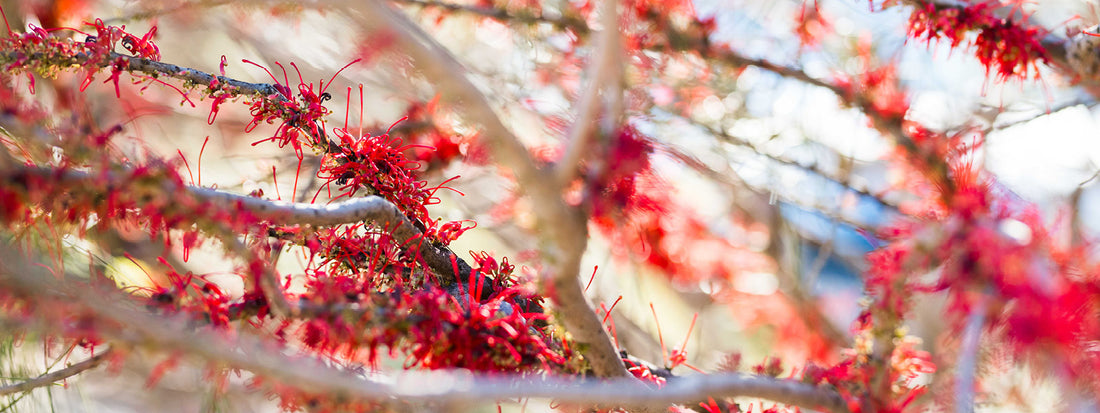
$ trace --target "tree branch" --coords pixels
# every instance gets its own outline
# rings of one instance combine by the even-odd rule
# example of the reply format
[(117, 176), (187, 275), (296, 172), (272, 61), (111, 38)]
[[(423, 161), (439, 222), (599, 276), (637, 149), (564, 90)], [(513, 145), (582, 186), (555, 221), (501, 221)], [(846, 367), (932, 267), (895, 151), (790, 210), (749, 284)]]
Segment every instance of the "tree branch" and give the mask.
[[(605, 119), (614, 126), (599, 132), (605, 135), (611, 133), (618, 124), (620, 116), (622, 92), (621, 88), (622, 68), (621, 35), (619, 31), (619, 18), (615, 0), (606, 0), (600, 3), (600, 17), (603, 30), (599, 33), (588, 85), (583, 91), (578, 104), (577, 115), (569, 134), (564, 153), (554, 170), (556, 180), (559, 185), (565, 185), (576, 175), (581, 159), (588, 153), (595, 121), (603, 108)], [(601, 107), (598, 102), (601, 91), (606, 101)]]
[[(901, 119), (887, 118), (876, 113), (869, 98), (859, 93), (853, 93), (826, 80), (819, 79), (811, 76), (800, 69), (775, 63), (765, 59), (752, 58), (739, 54), (728, 46), (711, 44), (707, 36), (707, 32), (703, 30), (676, 30), (674, 25), (662, 20), (655, 25), (664, 28), (664, 37), (668, 39), (666, 43), (656, 42), (648, 49), (663, 52), (671, 50), (696, 53), (705, 58), (725, 63), (736, 68), (754, 66), (781, 76), (832, 91), (845, 105), (859, 109), (871, 119), (873, 127), (888, 136), (911, 153), (917, 153), (916, 145), (903, 130)], [(503, 21), (515, 20), (525, 22), (503, 9), (493, 9), (493, 11), (477, 10), (477, 14)], [(560, 20), (562, 27), (567, 27), (581, 33), (587, 33), (591, 31), (582, 21)], [(476, 11), (459, 8), (455, 11), (474, 12)], [(444, 2), (436, 2), (435, 6), (443, 7)], [(650, 16), (655, 19), (661, 16)]]
[[(41, 268), (31, 265), (9, 247), (0, 248), (0, 283), (16, 295), (38, 302), (56, 300), (80, 306), (97, 333), (120, 342), (166, 352), (176, 352), (251, 371), (266, 379), (278, 381), (308, 393), (324, 393), (336, 399), (387, 401), (395, 399), (410, 403), (441, 403), (449, 405), (475, 405), (510, 398), (537, 397), (553, 398), (560, 402), (608, 407), (657, 408), (662, 409), (669, 404), (701, 400), (710, 397), (756, 397), (809, 408), (823, 408), (837, 412), (847, 412), (846, 403), (835, 390), (794, 381), (744, 375), (701, 375), (677, 379), (659, 390), (640, 386), (636, 380), (622, 378), (603, 381), (581, 381), (558, 379), (535, 380), (518, 377), (476, 377), (467, 372), (405, 373), (392, 383), (371, 382), (359, 375), (323, 364), (310, 358), (290, 357), (254, 336), (241, 333), (232, 338), (214, 331), (189, 329), (187, 320), (169, 317), (159, 317), (123, 304), (128, 299), (116, 290), (92, 291), (54, 282), (55, 278)], [(44, 322), (56, 321), (45, 317)]]
[[(129, 72), (135, 72), (157, 77), (167, 77), (177, 79), (189, 84), (205, 87), (212, 91), (221, 90), (230, 91), (238, 95), (249, 95), (259, 97), (265, 97), (275, 95), (281, 96), (274, 85), (262, 83), (250, 83), (223, 76), (216, 76), (199, 70), (133, 56), (111, 52), (108, 59), (102, 59), (98, 64), (101, 69), (109, 66), (119, 59), (126, 63), (125, 69)], [(87, 64), (91, 56), (87, 54), (81, 53), (75, 55), (49, 60), (63, 67), (81, 67)], [(21, 57), (18, 51), (2, 51), (0, 55), (0, 65), (8, 65), (15, 62)], [(28, 60), (40, 60), (48, 57), (43, 54), (39, 53), (30, 55)]]
[(553, 180), (552, 175), (536, 167), (522, 143), (504, 125), (490, 106), (486, 98), (466, 76), (466, 70), (449, 52), (404, 15), (378, 0), (373, 0), (358, 4), (364, 11), (355, 15), (365, 26), (374, 27), (393, 35), (396, 48), (411, 57), (419, 69), (441, 89), (444, 99), (454, 102), (485, 130), (485, 142), (499, 162), (514, 172), (520, 188), (532, 197), (539, 228), (543, 241), (542, 255), (545, 259), (543, 291), (556, 302), (557, 318), (571, 334), (596, 374), (601, 377), (630, 377), (625, 367), (601, 322), (585, 298), (578, 277), (581, 257), (587, 246), (587, 220), (582, 211), (564, 204), (558, 185), (545, 185)]
[(975, 374), (977, 367), (978, 352), (981, 334), (984, 327), (986, 313), (990, 298), (984, 294), (972, 309), (962, 334), (962, 341), (957, 366), (957, 374), (955, 386), (956, 402), (956, 413), (970, 413), (974, 411)]
[(110, 356), (113, 350), (109, 349), (99, 354), (60, 370), (43, 374), (35, 378), (18, 383), (0, 387), (0, 396), (6, 396), (11, 394), (24, 392), (55, 383), (97, 367)]
[(570, 16), (552, 17), (539, 13), (525, 13), (521, 11), (514, 12), (501, 8), (485, 7), (432, 0), (390, 0), (396, 3), (400, 3), (430, 8), (440, 8), (451, 12), (471, 14), (495, 19), (501, 21), (514, 21), (526, 24), (546, 23), (563, 30), (570, 30), (580, 34), (589, 34), (589, 28), (583, 19)]
[[(746, 148), (776, 163), (800, 169), (804, 171), (841, 186), (846, 190), (867, 198), (872, 199), (884, 207), (894, 212), (902, 213), (897, 205), (887, 200), (880, 194), (872, 193), (869, 189), (857, 187), (849, 177), (838, 177), (826, 171), (816, 162), (809, 164), (802, 163), (782, 155), (775, 155), (768, 153), (746, 139), (732, 135), (718, 129), (701, 123), (687, 117), (679, 117), (690, 124), (702, 129), (721, 141)], [(842, 157), (839, 153), (832, 152), (835, 156)]]
[[(471, 269), (467, 264), (448, 248), (424, 241), (423, 235), (396, 206), (383, 198), (375, 196), (356, 198), (328, 205), (308, 204), (269, 200), (208, 189), (165, 180), (157, 189), (169, 194), (184, 194), (192, 204), (211, 206), (229, 212), (247, 212), (259, 219), (280, 225), (295, 225), (319, 227), (361, 222), (368, 222), (389, 232), (400, 243), (417, 245), (419, 253), (430, 269), (438, 275), (444, 286), (452, 285), (460, 280), (466, 279)], [(30, 166), (21, 166), (10, 170), (0, 171), (11, 185), (25, 184), (29, 181), (23, 175), (30, 175), (53, 181), (71, 189), (71, 194), (79, 193), (82, 188), (96, 188), (103, 185), (102, 177), (71, 170), (59, 174), (57, 170)], [(108, 185), (118, 189), (130, 184), (127, 180), (108, 175)], [(137, 188), (131, 188), (130, 195), (140, 202)], [(458, 267), (458, 274), (454, 273), (456, 263)], [(178, 204), (184, 199), (177, 199)]]
[(367, 26), (377, 28), (394, 36), (394, 49), (406, 54), (414, 60), (417, 66), (443, 93), (444, 99), (458, 104), (470, 118), (485, 130), (484, 138), (500, 162), (510, 166), (521, 181), (532, 181), (541, 175), (525, 148), (511, 131), (503, 124), (483, 94), (467, 77), (465, 68), (442, 46), (424, 32), (404, 15), (378, 0), (373, 0), (355, 4), (364, 11), (355, 15), (355, 19)]
[[(848, 348), (852, 346), (852, 338), (845, 332), (837, 328), (825, 315), (812, 295), (806, 291), (802, 277), (797, 273), (791, 271), (791, 267), (798, 268), (797, 263), (801, 261), (801, 250), (792, 250), (784, 244), (785, 238), (794, 232), (780, 212), (776, 211), (768, 224), (770, 237), (765, 252), (772, 257), (776, 264), (776, 274), (780, 281), (780, 288), (783, 295), (794, 308), (808, 329), (815, 332), (835, 348)], [(818, 274), (824, 265), (828, 255), (819, 250), (811, 274)]]

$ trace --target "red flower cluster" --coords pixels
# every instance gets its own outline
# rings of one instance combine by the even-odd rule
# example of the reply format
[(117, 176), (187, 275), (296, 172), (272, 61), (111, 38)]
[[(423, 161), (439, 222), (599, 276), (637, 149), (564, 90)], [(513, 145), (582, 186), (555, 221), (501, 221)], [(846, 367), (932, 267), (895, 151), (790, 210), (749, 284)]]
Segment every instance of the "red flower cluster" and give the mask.
[(327, 183), (335, 183), (343, 191), (335, 197), (351, 196), (362, 190), (382, 196), (396, 205), (423, 228), (430, 220), (426, 206), (438, 202), (433, 196), (434, 191), (426, 188), (427, 183), (418, 179), (415, 171), (419, 168), (420, 164), (405, 157), (405, 152), (410, 147), (402, 146), (400, 138), (391, 138), (389, 134), (378, 136), (353, 136), (344, 129), (335, 129), (340, 144), (332, 151), (325, 154), (322, 160), (322, 168), (318, 176), (325, 179)]
[[(334, 74), (327, 84), (322, 82), (315, 91), (315, 84), (305, 82), (296, 64), (291, 63), (299, 78), (297, 99), (289, 86), (289, 80), (284, 67), (280, 63), (276, 62), (283, 71), (285, 83), (280, 83), (268, 69), (245, 59), (244, 62), (260, 67), (272, 78), (277, 94), (256, 99), (250, 102), (250, 111), (253, 118), (246, 127), (245, 132), (251, 132), (262, 122), (271, 124), (278, 120), (280, 123), (274, 135), (270, 138), (254, 142), (253, 145), (266, 141), (277, 141), (280, 148), (290, 143), (300, 159), (303, 155), (301, 139), (304, 139), (307, 146), (323, 149), (327, 148), (329, 144), (324, 132), (324, 119), (330, 112), (324, 105), (325, 101), (331, 99), (331, 95), (325, 91), (339, 73)], [(213, 94), (215, 98), (209, 121), (216, 115), (218, 105), (225, 99), (226, 94)], [(219, 81), (215, 78), (210, 90), (215, 90)], [(356, 63), (358, 59), (344, 66), (342, 70)]]
[[(64, 155), (58, 166), (4, 171), (0, 210), (5, 227), (40, 220), (86, 228), (92, 216), (98, 228), (108, 228), (116, 222), (136, 223), (167, 244), (182, 236), (184, 251), (202, 242), (198, 233), (252, 235), (257, 239), (280, 238), (272, 243), (248, 240), (253, 253), (239, 270), (245, 280), (245, 292), (236, 298), (196, 274), (180, 274), (168, 267), (164, 278), (168, 283), (148, 289), (147, 307), (154, 312), (184, 315), (199, 325), (231, 330), (238, 319), (260, 324), (270, 311), (258, 279), (268, 266), (269, 255), (286, 241), (303, 244), (315, 257), (304, 275), (306, 291), (299, 296), (300, 311), (312, 316), (301, 323), (286, 320), (276, 335), (285, 338), (294, 334), (311, 352), (376, 361), (380, 345), (407, 353), (409, 366), (519, 372), (535, 369), (558, 370), (574, 355), (548, 334), (539, 296), (516, 287), (512, 264), (485, 254), (473, 254), (479, 266), (450, 290), (434, 284), (419, 255), (418, 246), (398, 244), (386, 230), (362, 224), (333, 228), (270, 227), (238, 204), (226, 208), (196, 201), (173, 166), (155, 161), (142, 164), (119, 165), (114, 152), (106, 149), (117, 127), (102, 133), (74, 133), (58, 144)], [(300, 157), (306, 147), (323, 153), (320, 176), (343, 190), (336, 198), (366, 191), (387, 198), (413, 220), (431, 244), (447, 244), (471, 227), (462, 221), (444, 223), (431, 220), (426, 209), (442, 186), (431, 188), (415, 174), (418, 164), (405, 155), (412, 148), (389, 136), (352, 136), (346, 128), (334, 130), (336, 140), (328, 140), (324, 128), (328, 83), (306, 85), (301, 76), (296, 95), (285, 83), (275, 82), (275, 94), (248, 99), (253, 118), (245, 130), (251, 133), (260, 123), (279, 124), (273, 136), (264, 140), (292, 146)], [(90, 68), (87, 80), (108, 57), (116, 87), (120, 74), (129, 70), (125, 58), (110, 55), (117, 41), (135, 54), (155, 59), (159, 50), (151, 42), (155, 29), (140, 38), (97, 20), (98, 37), (90, 35), (87, 42), (60, 41), (41, 29), (2, 40), (16, 56), (7, 70), (59, 70), (81, 63)], [(239, 96), (241, 90), (216, 77), (208, 87), (214, 99), (208, 121), (213, 122), (221, 103)], [(29, 111), (4, 83), (1, 105), (16, 111)], [(68, 333), (78, 340), (96, 342), (94, 325)], [(24, 120), (47, 118), (47, 113), (29, 112)], [(444, 156), (454, 158), (453, 148)], [(73, 178), (81, 180), (74, 190)]]
[[(1100, 289), (1094, 287), (1099, 276), (1086, 254), (1079, 250), (1068, 250), (1049, 235), (1037, 208), (998, 186), (974, 164), (972, 151), (981, 145), (981, 136), (968, 131), (947, 136), (910, 123), (906, 128), (913, 145), (902, 146), (909, 164), (921, 173), (937, 193), (919, 219), (906, 220), (879, 235), (893, 242), (868, 255), (869, 269), (867, 283), (868, 294), (874, 298), (873, 311), (865, 313), (865, 324), (904, 319), (912, 302), (913, 292), (945, 292), (949, 298), (947, 317), (956, 328), (961, 328), (965, 320), (977, 314), (985, 317), (991, 334), (990, 345), (1009, 347), (1009, 352), (1044, 363), (1054, 360), (1061, 360), (1053, 369), (1066, 372), (1094, 389), (1100, 388), (1100, 384), (1089, 375), (1100, 363), (1095, 353), (1081, 350), (1100, 338), (1100, 324), (1095, 316), (1100, 313)], [(901, 362), (899, 371), (926, 370), (923, 362)]]
[[(296, 329), (303, 344), (318, 352), (342, 356), (372, 364), (377, 363), (380, 346), (406, 353), (406, 367), (447, 368), (464, 368), (479, 371), (502, 371), (521, 372), (536, 368), (557, 370), (571, 357), (570, 352), (552, 345), (554, 341), (544, 329), (545, 316), (537, 303), (541, 298), (515, 287), (514, 268), (505, 261), (499, 263), (487, 254), (475, 254), (479, 267), (474, 269), (458, 296), (434, 286), (417, 286), (399, 281), (382, 288), (365, 273), (328, 272), (316, 270), (307, 273), (306, 293), (299, 298), (311, 308), (322, 310), (329, 316), (313, 317), (299, 328), (285, 322), (278, 335), (285, 336), (289, 329)], [(394, 263), (388, 270), (399, 272), (408, 268)]]
[[(93, 23), (85, 23), (96, 29), (96, 34), (92, 35), (76, 29), (68, 28), (44, 29), (32, 26), (27, 33), (15, 33), (8, 27), (8, 36), (0, 41), (0, 48), (11, 54), (6, 57), (11, 60), (4, 68), (7, 73), (26, 72), (31, 84), (31, 92), (34, 93), (34, 80), (30, 72), (49, 74), (75, 67), (83, 68), (86, 74), (80, 88), (82, 92), (90, 85), (100, 67), (109, 66), (112, 73), (105, 82), (114, 82), (116, 96), (120, 96), (119, 83), (121, 74), (127, 72), (129, 64), (125, 57), (114, 52), (116, 45), (121, 42), (124, 48), (136, 57), (155, 61), (160, 59), (159, 49), (153, 42), (157, 29), (155, 25), (140, 38), (125, 31), (125, 26), (108, 26), (99, 18)], [(136, 83), (146, 82), (165, 85), (177, 91), (189, 102), (187, 95), (181, 90), (151, 76), (131, 74)], [(84, 34), (85, 40), (80, 42), (52, 35), (53, 31), (69, 31)]]
[(406, 123), (412, 126), (405, 135), (409, 143), (407, 157), (420, 163), (423, 172), (428, 173), (441, 170), (456, 161), (460, 160), (470, 164), (484, 164), (487, 159), (486, 149), (479, 144), (478, 132), (474, 131), (465, 137), (454, 128), (455, 122), (448, 113), (438, 107), (439, 96), (426, 103), (412, 102), (405, 111)]
[(998, 17), (995, 12), (1002, 4), (998, 1), (985, 1), (956, 6), (943, 6), (933, 1), (926, 1), (923, 7), (919, 7), (910, 15), (909, 36), (928, 41), (946, 39), (955, 47), (962, 43), (969, 32), (977, 32), (977, 36), (971, 41), (980, 62), (986, 67), (987, 73), (994, 71), (1000, 80), (1015, 78), (1023, 79), (1033, 75), (1038, 76), (1037, 62), (1049, 62), (1049, 56), (1040, 39), (1048, 33), (1041, 28), (1027, 24), (1026, 17), (1021, 21)]

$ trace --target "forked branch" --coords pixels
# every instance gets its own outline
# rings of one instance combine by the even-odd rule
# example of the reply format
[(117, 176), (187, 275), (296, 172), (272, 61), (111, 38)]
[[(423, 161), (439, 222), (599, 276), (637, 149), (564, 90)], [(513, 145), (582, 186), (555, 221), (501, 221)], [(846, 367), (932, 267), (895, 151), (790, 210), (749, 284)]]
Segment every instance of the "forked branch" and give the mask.
[(553, 174), (535, 166), (525, 146), (500, 120), (485, 97), (466, 75), (466, 70), (448, 51), (407, 17), (379, 0), (372, 0), (360, 4), (364, 9), (362, 13), (357, 14), (364, 24), (393, 36), (396, 48), (411, 57), (416, 65), (443, 93), (444, 99), (461, 105), (469, 117), (484, 129), (485, 142), (499, 162), (515, 173), (519, 185), (532, 199), (545, 247), (541, 253), (547, 264), (544, 270), (544, 290), (555, 300), (557, 317), (572, 335), (596, 374), (601, 377), (626, 377), (630, 376), (602, 324), (583, 294), (579, 281), (580, 258), (587, 246), (587, 221), (580, 209), (565, 204), (558, 186), (544, 184), (553, 181)]

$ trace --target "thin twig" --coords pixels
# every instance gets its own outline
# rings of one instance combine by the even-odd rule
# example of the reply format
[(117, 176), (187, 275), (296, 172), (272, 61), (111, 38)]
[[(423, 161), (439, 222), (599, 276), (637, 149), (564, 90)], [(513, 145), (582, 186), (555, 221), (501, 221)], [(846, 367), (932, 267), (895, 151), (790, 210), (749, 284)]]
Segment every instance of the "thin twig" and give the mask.
[[(842, 348), (851, 347), (852, 340), (850, 336), (835, 326), (825, 315), (812, 295), (805, 290), (805, 281), (797, 274), (793, 273), (789, 270), (791, 261), (800, 262), (802, 256), (796, 251), (790, 251), (783, 242), (791, 231), (781, 213), (777, 210), (773, 213), (769, 227), (770, 241), (765, 251), (776, 263), (776, 274), (779, 278), (782, 294), (792, 305), (807, 328), (815, 332), (835, 348)], [(809, 274), (815, 274), (820, 271), (824, 264), (822, 257), (829, 258), (827, 253), (820, 251), (818, 257), (813, 264)], [(832, 240), (827, 241), (831, 246)]]
[(502, 8), (486, 7), (431, 0), (390, 0), (396, 3), (400, 3), (433, 8), (441, 8), (454, 13), (463, 13), (492, 18), (501, 21), (514, 21), (526, 24), (546, 23), (563, 30), (571, 30), (579, 34), (586, 34), (590, 31), (583, 19), (569, 16), (553, 17), (547, 16), (541, 13), (525, 13), (521, 11), (514, 12)]
[[(987, 128), (983, 128), (983, 134), (987, 135), (993, 132), (997, 132), (1027, 123), (1031, 122), (1040, 118), (1049, 116), (1058, 113), (1062, 111), (1084, 105), (1086, 109), (1090, 109), (1098, 104), (1095, 98), (1088, 98), (1084, 99), (1074, 99), (1057, 105), (1052, 107), (1048, 107), (1040, 113), (1025, 118), (1008, 121), (1001, 123), (995, 123), (996, 116)], [(997, 117), (1004, 114), (1000, 112)]]
[(980, 339), (986, 315), (989, 298), (984, 295), (972, 309), (963, 332), (960, 353), (957, 365), (957, 374), (955, 386), (956, 402), (956, 413), (972, 413), (974, 409), (975, 376)]
[(826, 218), (840, 222), (851, 227), (869, 230), (877, 230), (876, 226), (870, 223), (856, 221), (851, 218), (829, 212), (824, 206), (811, 204), (791, 196), (778, 193), (770, 188), (752, 185), (739, 176), (737, 171), (727, 166), (724, 170), (716, 170), (711, 168), (692, 156), (670, 146), (664, 145), (659, 147), (660, 150), (682, 164), (696, 171), (717, 185), (737, 189), (744, 188), (758, 194), (775, 198), (804, 209), (817, 211)]
[[(784, 156), (769, 153), (747, 139), (733, 135), (710, 126), (694, 120), (689, 117), (684, 116), (679, 118), (698, 128), (702, 129), (720, 141), (745, 148), (773, 162), (783, 165), (797, 168), (843, 187), (848, 191), (873, 200), (893, 212), (901, 213), (899, 207), (894, 203), (886, 199), (880, 194), (874, 193), (865, 187), (858, 187), (851, 181), (850, 177), (838, 177), (827, 171), (817, 162), (807, 164)], [(841, 157), (845, 156), (835, 152), (831, 152), (833, 156)]]
[(35, 378), (18, 383), (0, 387), (0, 396), (6, 396), (12, 394), (29, 391), (40, 387), (47, 386), (66, 379), (98, 366), (111, 355), (113, 350), (109, 349), (99, 354), (60, 370), (43, 374)]

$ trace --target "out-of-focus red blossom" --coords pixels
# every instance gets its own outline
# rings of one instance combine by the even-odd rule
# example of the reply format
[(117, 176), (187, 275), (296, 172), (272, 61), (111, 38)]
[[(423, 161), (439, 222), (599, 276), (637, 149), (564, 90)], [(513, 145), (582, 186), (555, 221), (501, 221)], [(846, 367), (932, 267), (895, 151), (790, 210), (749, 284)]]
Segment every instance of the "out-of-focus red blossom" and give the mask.
[(427, 102), (415, 102), (409, 105), (405, 113), (408, 132), (405, 136), (411, 145), (407, 156), (419, 163), (422, 171), (436, 171), (446, 167), (455, 161), (461, 160), (469, 164), (485, 164), (488, 160), (487, 151), (480, 146), (477, 132), (466, 136), (457, 132), (453, 126), (458, 120), (438, 107), (439, 95)]
[(371, 36), (365, 36), (362, 41), (358, 43), (358, 49), (356, 55), (366, 63), (372, 63), (381, 55), (386, 52), (389, 48), (393, 46), (396, 40), (396, 35), (389, 31), (379, 30), (374, 32)]
[[(973, 164), (972, 151), (981, 145), (981, 137), (967, 131), (946, 135), (909, 123), (904, 126), (913, 144), (902, 148), (906, 162), (936, 189), (920, 218), (902, 221), (893, 232), (879, 234), (891, 241), (888, 245), (868, 255), (869, 267), (867, 288), (882, 316), (901, 319), (906, 313), (914, 292), (944, 291), (949, 296), (947, 318), (959, 329), (974, 311), (984, 311), (989, 328), (1000, 332), (991, 345), (1007, 345), (1014, 354), (1043, 363), (1057, 360), (1060, 365), (1052, 366), (1094, 389), (1100, 386), (1091, 373), (1100, 363), (1096, 353), (1081, 350), (1100, 338), (1100, 304), (1095, 266), (1081, 249), (1068, 249), (1051, 237), (1037, 208), (995, 184), (993, 180)], [(900, 363), (899, 370), (917, 371), (928, 368), (919, 353), (904, 355), (913, 361)]]
[(681, 15), (693, 18), (697, 15), (694, 8), (694, 2), (687, 0), (631, 0), (624, 6), (638, 17)]
[(681, 205), (653, 173), (649, 159), (654, 149), (651, 142), (634, 130), (628, 129), (621, 132), (610, 150), (602, 175), (596, 177), (590, 185), (589, 198), (592, 205), (591, 222), (617, 244), (630, 247), (614, 251), (616, 255), (639, 254), (645, 262), (661, 270), (677, 282), (691, 284), (710, 279), (732, 280), (738, 273), (767, 267), (765, 259), (718, 236), (705, 237), (711, 230), (691, 209)]
[(632, 128), (621, 130), (605, 159), (603, 174), (592, 180), (588, 197), (592, 205), (591, 223), (616, 245), (622, 246), (611, 251), (619, 258), (635, 255), (677, 284), (695, 288), (700, 282), (713, 286), (712, 296), (720, 301), (738, 304), (737, 318), (748, 326), (770, 325), (777, 327), (776, 352), (792, 360), (830, 360), (830, 345), (801, 320), (796, 312), (786, 300), (776, 300), (776, 295), (760, 296), (737, 292), (730, 287), (737, 277), (750, 273), (774, 271), (774, 263), (767, 256), (714, 233), (693, 209), (681, 204), (678, 198), (653, 172), (650, 158), (656, 149), (651, 140)]
[(869, 36), (864, 36), (860, 38), (857, 52), (862, 64), (859, 74), (853, 77), (845, 74), (837, 74), (833, 82), (846, 96), (845, 101), (852, 102), (862, 102), (874, 116), (890, 120), (901, 120), (909, 109), (908, 95), (897, 77), (897, 61), (892, 61), (884, 65), (878, 64), (872, 49)]
[(833, 28), (828, 16), (821, 12), (818, 2), (814, 0), (811, 5), (809, 0), (801, 3), (795, 18), (795, 32), (798, 36), (803, 47), (816, 48), (820, 46), (821, 39), (828, 35), (832, 34)]
[(441, 133), (434, 129), (426, 133), (416, 133), (415, 140), (435, 149), (427, 150), (419, 146), (413, 149), (414, 153), (413, 158), (428, 170), (438, 169), (444, 167), (462, 156), (463, 152), (461, 143), (456, 141), (452, 135)]
[(172, 285), (155, 287), (151, 292), (148, 307), (159, 311), (176, 314), (182, 314), (192, 318), (197, 322), (207, 323), (216, 328), (229, 328), (231, 317), (229, 304), (231, 297), (223, 292), (217, 285), (191, 273), (179, 275), (162, 257), (160, 263), (167, 268), (166, 277)]
[(910, 16), (908, 36), (929, 41), (947, 39), (953, 48), (961, 44), (970, 32), (977, 32), (971, 43), (980, 62), (986, 67), (987, 73), (995, 72), (999, 81), (1012, 78), (1021, 79), (1039, 75), (1038, 62), (1049, 62), (1050, 56), (1040, 40), (1049, 33), (1040, 27), (1028, 24), (1026, 13), (1021, 21), (996, 16), (998, 9), (1005, 7), (1002, 1), (966, 2), (961, 4), (943, 5), (934, 1), (922, 1), (923, 6), (917, 6)]
[(663, 213), (663, 207), (658, 200), (652, 198), (645, 192), (638, 190), (639, 179), (655, 179), (650, 168), (650, 157), (654, 149), (652, 142), (631, 127), (622, 128), (611, 142), (610, 148), (598, 176), (594, 177), (588, 185), (592, 220), (600, 226), (612, 226), (634, 216), (650, 213)]
[[(678, 97), (674, 106), (681, 115), (690, 116), (692, 111), (697, 108), (708, 98), (714, 96), (713, 89), (701, 86), (695, 87), (684, 87), (676, 88), (675, 93)], [(695, 73), (690, 74), (694, 77)]]
[(895, 347), (891, 357), (891, 369), (893, 381), (901, 383), (908, 386), (917, 378), (925, 374), (933, 374), (936, 370), (936, 366), (931, 360), (931, 354), (926, 351), (915, 349), (920, 342), (912, 337), (907, 337), (899, 340), (900, 342)]
[(831, 343), (818, 332), (817, 328), (802, 316), (783, 293), (778, 291), (769, 295), (753, 295), (741, 293), (735, 294), (729, 293), (719, 296), (722, 302), (731, 306), (739, 304), (751, 310), (737, 316), (749, 327), (767, 326), (773, 328), (775, 332), (774, 355), (794, 363), (805, 361), (827, 362), (836, 361), (835, 343)]
[(847, 351), (843, 360), (829, 367), (808, 363), (800, 370), (801, 382), (817, 385), (828, 384), (833, 386), (848, 403), (848, 409), (854, 413), (889, 412), (905, 412), (916, 398), (927, 391), (927, 386), (914, 384), (915, 378), (936, 372), (936, 366), (932, 363), (930, 353), (915, 349), (919, 341), (911, 337), (897, 339), (893, 351), (888, 357), (888, 362), (883, 366), (888, 377), (884, 381), (886, 386), (877, 390), (872, 388), (883, 373), (879, 363), (874, 360), (871, 354), (874, 348), (860, 344), (861, 340), (865, 340), (872, 332), (874, 325), (870, 318), (871, 311), (865, 311), (857, 321), (855, 332), (857, 340), (856, 348)]
[(937, 287), (950, 290), (953, 298), (951, 310), (959, 314), (969, 314), (977, 296), (974, 292), (987, 291), (997, 298), (997, 307), (987, 312), (993, 325), (1004, 326), (1009, 341), (1021, 351), (1057, 351), (1071, 360), (1095, 363), (1097, 357), (1087, 352), (1076, 352), (1086, 341), (1100, 339), (1100, 323), (1094, 315), (1100, 314), (1100, 300), (1096, 299), (1096, 275), (1085, 272), (1094, 267), (1088, 264), (1082, 255), (1059, 253), (1062, 247), (1053, 241), (1042, 223), (1041, 216), (1034, 206), (1023, 205), (1002, 193), (985, 214), (961, 213), (949, 218), (948, 226), (951, 230), (936, 250), (937, 258), (946, 262)]
[(765, 359), (762, 363), (752, 366), (752, 371), (758, 375), (764, 375), (774, 377), (778, 377), (783, 373), (782, 360), (773, 356)]
[(42, 1), (28, 2), (30, 7), (44, 28), (49, 29), (62, 27), (73, 24), (79, 24), (81, 18), (86, 17), (89, 7), (89, 1), (85, 0), (52, 0), (48, 1)]
[(892, 244), (869, 253), (866, 257), (869, 269), (865, 281), (867, 290), (876, 296), (877, 305), (885, 306), (895, 313), (904, 314), (908, 309), (911, 297), (906, 288), (908, 272), (912, 269), (907, 268), (906, 261), (911, 255), (911, 245), (901, 242)]

